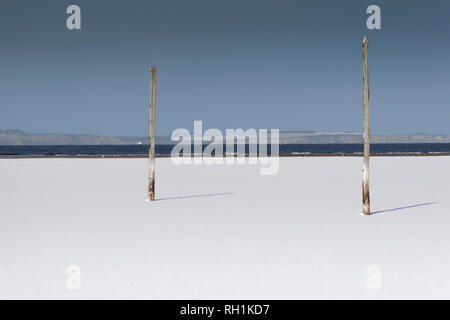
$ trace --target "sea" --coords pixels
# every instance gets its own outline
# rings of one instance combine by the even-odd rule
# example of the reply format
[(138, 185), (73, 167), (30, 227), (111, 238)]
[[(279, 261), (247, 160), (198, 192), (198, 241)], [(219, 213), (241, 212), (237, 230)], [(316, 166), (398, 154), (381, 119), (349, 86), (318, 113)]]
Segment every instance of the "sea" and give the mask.
[[(39, 156), (43, 157), (68, 156), (72, 157), (81, 156), (144, 156), (148, 155), (148, 145), (38, 145), (31, 146), (0, 146), (0, 156)], [(345, 155), (357, 155), (363, 152), (363, 144), (283, 144), (279, 146), (279, 154), (284, 156)], [(419, 143), (399, 144), (371, 144), (371, 155), (391, 155), (395, 154), (416, 155), (439, 155), (450, 153), (450, 143)], [(166, 156), (171, 154), (174, 145), (156, 145), (155, 150), (156, 155)], [(227, 153), (242, 154), (235, 145), (235, 151), (228, 150)], [(245, 150), (245, 154), (253, 154), (247, 144)], [(272, 153), (269, 145), (267, 154)], [(226, 150), (225, 145), (223, 150)]]

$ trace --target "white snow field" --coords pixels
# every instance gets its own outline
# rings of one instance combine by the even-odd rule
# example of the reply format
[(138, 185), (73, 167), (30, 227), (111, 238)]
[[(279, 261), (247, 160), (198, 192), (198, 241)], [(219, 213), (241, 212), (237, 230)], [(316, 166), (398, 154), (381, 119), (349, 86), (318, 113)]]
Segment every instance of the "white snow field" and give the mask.
[(298, 299), (332, 298), (343, 299), (450, 298), (450, 157), (372, 157), (371, 162), (371, 190), (372, 216), (361, 216), (362, 157), (326, 157), (280, 158), (280, 172), (275, 176), (261, 176), (257, 165), (174, 165), (169, 158), (156, 159), (156, 202), (146, 202), (147, 159), (40, 159), (0, 160), (0, 298), (49, 299), (132, 299)]

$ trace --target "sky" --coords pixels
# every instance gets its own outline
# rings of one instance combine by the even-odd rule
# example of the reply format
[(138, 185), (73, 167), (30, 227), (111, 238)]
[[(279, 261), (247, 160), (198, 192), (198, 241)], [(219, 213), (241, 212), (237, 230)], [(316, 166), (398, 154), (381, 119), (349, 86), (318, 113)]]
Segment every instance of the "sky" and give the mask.
[[(151, 65), (157, 65), (156, 130), (157, 135), (170, 135), (175, 128), (193, 129), (193, 120), (202, 120), (204, 128), (277, 128), (284, 131), (310, 130), (324, 132), (362, 132), (362, 41), (364, 34), (369, 36), (370, 120), (372, 133), (411, 133), (450, 134), (450, 112), (448, 95), (450, 80), (450, 2), (446, 0), (417, 1), (315, 0), (130, 0), (126, 1), (104, 0), (42, 0), (38, 1), (2, 0), (0, 6), (0, 129), (15, 128), (38, 133), (64, 133), (121, 136), (145, 136), (148, 130), (149, 78)], [(366, 26), (366, 9), (371, 3), (381, 7), (381, 30), (368, 30)], [(68, 30), (66, 9), (71, 3), (81, 7), (81, 30)]]

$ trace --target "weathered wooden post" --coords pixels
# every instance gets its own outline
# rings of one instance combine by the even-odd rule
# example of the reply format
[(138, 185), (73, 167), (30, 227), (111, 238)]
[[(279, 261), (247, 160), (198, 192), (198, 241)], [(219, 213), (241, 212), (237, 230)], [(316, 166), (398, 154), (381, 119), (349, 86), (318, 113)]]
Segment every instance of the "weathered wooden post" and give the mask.
[(369, 114), (369, 90), (368, 67), (368, 38), (369, 37), (365, 36), (363, 42), (363, 102), (364, 124), (364, 154), (363, 177), (362, 187), (363, 203), (363, 211), (364, 215), (370, 215), (370, 206), (369, 183), (369, 168), (370, 146)]
[(148, 192), (148, 200), (150, 201), (154, 200), (155, 194), (155, 114), (156, 92), (156, 66), (151, 66), (150, 79), (150, 92), (149, 129), (149, 169)]

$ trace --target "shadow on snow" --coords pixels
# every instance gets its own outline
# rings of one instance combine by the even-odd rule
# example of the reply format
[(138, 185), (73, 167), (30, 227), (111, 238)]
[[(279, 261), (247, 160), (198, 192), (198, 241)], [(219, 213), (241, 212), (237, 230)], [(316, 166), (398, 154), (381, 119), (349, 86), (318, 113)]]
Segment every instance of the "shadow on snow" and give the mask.
[(401, 207), (389, 209), (372, 212), (370, 214), (372, 215), (377, 214), (384, 213), (401, 210), (418, 207), (432, 205), (439, 203), (437, 202), (427, 202), (429, 203), (424, 203), (413, 205)]
[(184, 199), (193, 198), (209, 197), (216, 196), (221, 196), (234, 194), (234, 192), (228, 192), (226, 193), (207, 194), (197, 195), (184, 196), (174, 197), (169, 197), (165, 198), (155, 199), (155, 201), (174, 200)]

